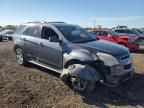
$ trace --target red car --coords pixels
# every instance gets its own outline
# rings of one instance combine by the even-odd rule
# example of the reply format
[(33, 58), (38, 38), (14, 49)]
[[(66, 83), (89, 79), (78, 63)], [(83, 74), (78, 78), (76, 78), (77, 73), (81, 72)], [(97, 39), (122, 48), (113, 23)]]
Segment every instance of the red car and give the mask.
[(136, 36), (132, 36), (125, 34), (119, 34), (113, 31), (109, 30), (90, 30), (89, 32), (97, 36), (96, 37), (96, 38), (105, 40), (110, 41), (116, 43), (117, 43), (126, 47), (129, 48), (130, 51), (138, 51), (139, 50), (139, 46), (136, 41), (137, 41), (137, 37)]

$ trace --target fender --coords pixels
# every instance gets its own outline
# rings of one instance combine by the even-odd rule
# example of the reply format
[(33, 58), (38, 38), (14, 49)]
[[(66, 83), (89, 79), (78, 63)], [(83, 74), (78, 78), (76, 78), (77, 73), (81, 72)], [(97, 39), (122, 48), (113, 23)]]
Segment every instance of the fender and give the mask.
[(74, 67), (66, 69), (64, 69), (62, 74), (61, 75), (61, 79), (65, 79), (64, 78), (66, 79), (66, 76), (74, 76), (79, 78), (82, 79), (90, 81), (98, 81), (102, 78), (99, 72), (95, 69), (88, 65), (75, 64)]
[(76, 60), (81, 62), (84, 63), (88, 61), (93, 61), (97, 60), (96, 54), (92, 54), (94, 55), (90, 54), (87, 50), (80, 49), (82, 50), (75, 50), (69, 53), (64, 53), (63, 56), (63, 62), (64, 60), (63, 64), (64, 66), (70, 61)]
[(19, 39), (18, 39), (14, 41), (14, 47), (13, 45), (14, 52), (17, 47), (23, 48), (24, 44), (24, 42)]

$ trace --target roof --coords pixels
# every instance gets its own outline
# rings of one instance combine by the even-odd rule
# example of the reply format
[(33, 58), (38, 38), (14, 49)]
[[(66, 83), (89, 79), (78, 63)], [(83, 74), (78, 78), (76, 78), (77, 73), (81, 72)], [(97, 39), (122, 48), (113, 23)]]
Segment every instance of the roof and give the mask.
[(31, 22), (24, 23), (21, 25), (46, 25), (44, 26), (48, 25), (61, 26), (72, 26), (72, 24), (68, 24), (64, 22), (58, 22), (60, 21), (53, 22), (39, 21), (33, 21)]

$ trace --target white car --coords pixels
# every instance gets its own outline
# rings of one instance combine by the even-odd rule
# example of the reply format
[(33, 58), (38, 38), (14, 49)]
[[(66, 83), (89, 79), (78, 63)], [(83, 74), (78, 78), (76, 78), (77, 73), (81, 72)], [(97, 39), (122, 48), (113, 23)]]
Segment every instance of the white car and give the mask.
[(7, 39), (5, 40), (9, 39), (7, 40), (12, 40), (13, 39), (13, 35), (14, 31), (12, 30), (3, 30), (5, 31), (1, 31), (0, 34), (0, 41)]

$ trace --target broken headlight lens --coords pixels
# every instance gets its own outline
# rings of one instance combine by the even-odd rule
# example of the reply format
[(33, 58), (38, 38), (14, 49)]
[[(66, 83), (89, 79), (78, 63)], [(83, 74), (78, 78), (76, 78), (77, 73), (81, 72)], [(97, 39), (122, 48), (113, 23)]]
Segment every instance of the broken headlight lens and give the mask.
[(106, 66), (109, 66), (118, 65), (119, 63), (117, 59), (111, 55), (103, 53), (97, 53), (98, 58), (103, 61)]

